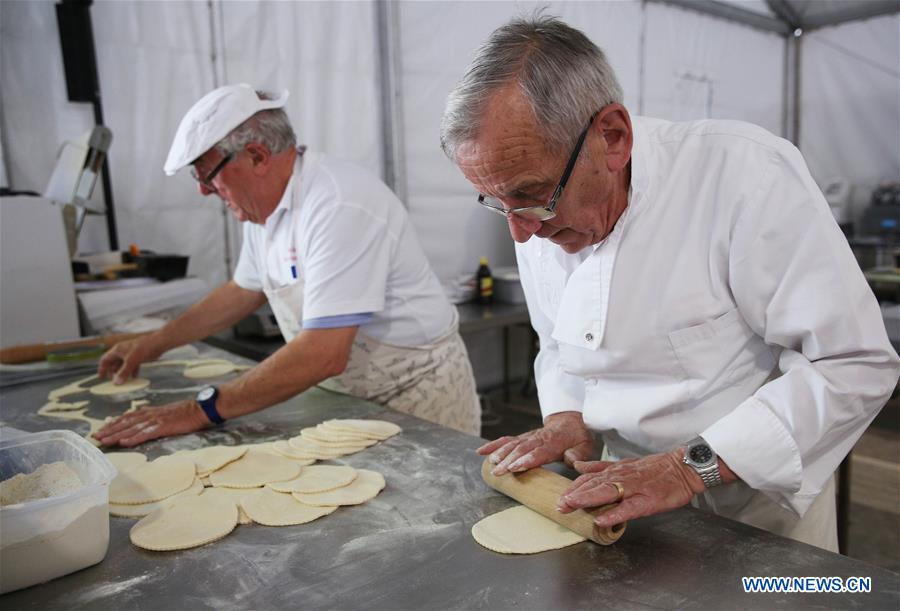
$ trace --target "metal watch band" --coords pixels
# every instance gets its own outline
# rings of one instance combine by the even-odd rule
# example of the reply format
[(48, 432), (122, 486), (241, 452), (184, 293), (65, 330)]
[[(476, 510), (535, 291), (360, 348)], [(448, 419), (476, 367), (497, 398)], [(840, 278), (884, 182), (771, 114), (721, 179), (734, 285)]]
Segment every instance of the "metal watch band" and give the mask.
[(712, 467), (698, 472), (702, 479), (705, 486), (708, 488), (721, 485), (722, 483), (721, 475), (717, 464)]

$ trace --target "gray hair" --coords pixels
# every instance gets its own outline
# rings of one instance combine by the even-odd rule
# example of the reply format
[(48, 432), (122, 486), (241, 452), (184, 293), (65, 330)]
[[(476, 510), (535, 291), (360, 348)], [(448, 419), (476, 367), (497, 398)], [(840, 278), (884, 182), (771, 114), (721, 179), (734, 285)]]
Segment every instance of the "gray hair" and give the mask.
[[(247, 144), (254, 143), (261, 144), (274, 154), (296, 147), (296, 136), (286, 113), (282, 108), (260, 110), (242, 123), (216, 144), (214, 148), (222, 155), (232, 154), (241, 151)], [(257, 96), (263, 100), (272, 100), (276, 97), (266, 92), (257, 91)]]
[(441, 146), (447, 156), (454, 160), (458, 146), (477, 137), (484, 108), (491, 95), (511, 82), (518, 85), (531, 108), (547, 142), (552, 150), (563, 149), (573, 144), (593, 114), (610, 103), (622, 102), (623, 92), (603, 52), (580, 31), (551, 16), (536, 14), (529, 18), (517, 18), (495, 30), (477, 50), (469, 67), (455, 89), (449, 95), (441, 125)]

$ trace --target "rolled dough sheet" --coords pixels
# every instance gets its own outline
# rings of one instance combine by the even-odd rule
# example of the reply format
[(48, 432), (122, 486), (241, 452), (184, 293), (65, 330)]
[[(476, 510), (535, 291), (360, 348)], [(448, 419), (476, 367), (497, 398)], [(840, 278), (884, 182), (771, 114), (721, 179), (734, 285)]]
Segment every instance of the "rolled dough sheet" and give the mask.
[(379, 420), (345, 419), (326, 420), (322, 426), (326, 429), (337, 431), (345, 431), (359, 433), (363, 433), (368, 436), (379, 440), (383, 440), (388, 438), (401, 432), (402, 428), (393, 423)]
[(292, 495), (278, 492), (267, 487), (253, 491), (241, 499), (241, 505), (250, 519), (257, 523), (268, 526), (284, 526), (302, 524), (312, 521), (335, 511), (338, 506), (310, 506), (297, 501)]
[(239, 514), (239, 524), (249, 524), (253, 522), (244, 511), (241, 505), (241, 499), (248, 494), (258, 489), (245, 489), (213, 487), (203, 489), (202, 494), (214, 497), (218, 497), (232, 501), (238, 506)]
[(189, 488), (195, 481), (195, 467), (193, 462), (187, 459), (169, 456), (158, 459), (117, 475), (110, 485), (109, 501), (113, 503), (126, 504), (138, 504), (159, 501)]
[(147, 456), (138, 452), (109, 452), (104, 455), (116, 468), (120, 472), (124, 472), (132, 469), (147, 463)]
[(133, 544), (142, 548), (155, 551), (166, 551), (192, 548), (217, 540), (229, 534), (238, 525), (238, 508), (234, 502), (224, 498), (202, 494), (197, 496), (185, 496), (149, 514), (134, 525), (130, 532), (130, 538)]
[(531, 554), (565, 547), (585, 541), (585, 538), (524, 506), (517, 506), (484, 518), (472, 527), (471, 532), (476, 542), (486, 548), (499, 553), (510, 554)]
[(200, 494), (203, 490), (203, 486), (199, 478), (195, 478), (194, 482), (188, 489), (166, 498), (159, 501), (140, 504), (125, 504), (109, 503), (109, 513), (114, 516), (135, 518), (145, 516), (162, 507), (167, 505), (184, 496), (195, 496)]
[(209, 478), (214, 487), (249, 488), (261, 487), (268, 483), (290, 480), (296, 477), (300, 474), (302, 466), (295, 461), (284, 457), (253, 450), (249, 450), (243, 457), (210, 474)]
[(99, 396), (106, 396), (124, 394), (133, 392), (144, 389), (150, 385), (150, 380), (142, 378), (132, 378), (119, 385), (115, 384), (111, 381), (106, 382), (90, 387), (89, 390), (91, 394)]
[(298, 492), (303, 493), (314, 493), (323, 492), (347, 486), (357, 478), (357, 470), (352, 467), (344, 465), (317, 465), (303, 468), (299, 477), (287, 481), (268, 484), (267, 487), (278, 492), (285, 493)]
[(65, 396), (72, 394), (76, 394), (87, 391), (87, 389), (83, 387), (84, 384), (99, 379), (97, 375), (93, 375), (76, 381), (75, 381), (51, 391), (48, 395), (48, 400), (53, 402)]
[(56, 417), (53, 413), (68, 411), (79, 410), (89, 405), (89, 401), (86, 400), (72, 403), (55, 401), (50, 401), (40, 408), (37, 413), (40, 415), (50, 417)]
[(293, 493), (294, 498), (302, 503), (315, 506), (352, 505), (360, 504), (373, 498), (385, 487), (385, 479), (379, 472), (363, 469), (359, 469), (355, 480), (349, 485), (326, 492), (316, 493)]

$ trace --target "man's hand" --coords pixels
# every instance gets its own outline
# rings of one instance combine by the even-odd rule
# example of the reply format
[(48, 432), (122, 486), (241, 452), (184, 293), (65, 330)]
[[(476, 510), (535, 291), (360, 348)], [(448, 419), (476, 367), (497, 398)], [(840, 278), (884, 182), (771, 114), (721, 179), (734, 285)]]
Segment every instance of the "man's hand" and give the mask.
[(542, 428), (531, 431), (515, 437), (505, 436), (481, 446), (477, 451), (481, 455), (490, 454), (490, 461), (498, 465), (492, 470), (492, 474), (499, 476), (509, 472), (521, 472), (562, 459), (571, 467), (575, 462), (590, 459), (593, 446), (593, 437), (584, 424), (580, 412), (561, 412), (547, 417)]
[(151, 335), (139, 338), (117, 343), (101, 357), (98, 367), (98, 375), (102, 378), (114, 377), (114, 384), (121, 384), (138, 372), (140, 366), (143, 362), (154, 360), (162, 353), (151, 344)]
[(618, 506), (596, 517), (594, 521), (599, 527), (609, 527), (636, 518), (671, 510), (688, 504), (695, 494), (701, 493), (706, 489), (700, 476), (688, 466), (682, 463), (683, 450), (679, 448), (667, 453), (650, 455), (639, 459), (626, 459), (612, 462), (606, 461), (576, 462), (574, 466), (581, 474), (561, 496), (557, 509), (564, 514), (580, 508), (591, 508), (616, 502), (619, 490), (612, 482), (622, 485), (624, 496)]
[(124, 414), (97, 431), (94, 436), (102, 444), (108, 446), (118, 445), (125, 446), (134, 446), (149, 440), (171, 435), (183, 434), (203, 429), (212, 425), (203, 411), (194, 400), (185, 400), (158, 407), (143, 407), (135, 411)]

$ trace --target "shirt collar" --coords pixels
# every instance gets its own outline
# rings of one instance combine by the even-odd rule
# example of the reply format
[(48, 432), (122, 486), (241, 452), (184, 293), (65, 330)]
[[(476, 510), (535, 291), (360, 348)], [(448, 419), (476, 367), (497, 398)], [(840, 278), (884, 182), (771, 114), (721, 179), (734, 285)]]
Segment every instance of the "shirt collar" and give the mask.
[(275, 229), (286, 212), (293, 209), (295, 201), (293, 194), (296, 183), (300, 181), (300, 176), (302, 167), (301, 162), (302, 158), (298, 155), (293, 168), (292, 174), (285, 188), (281, 198), (275, 209), (266, 220), (265, 227), (267, 234), (271, 234)]

